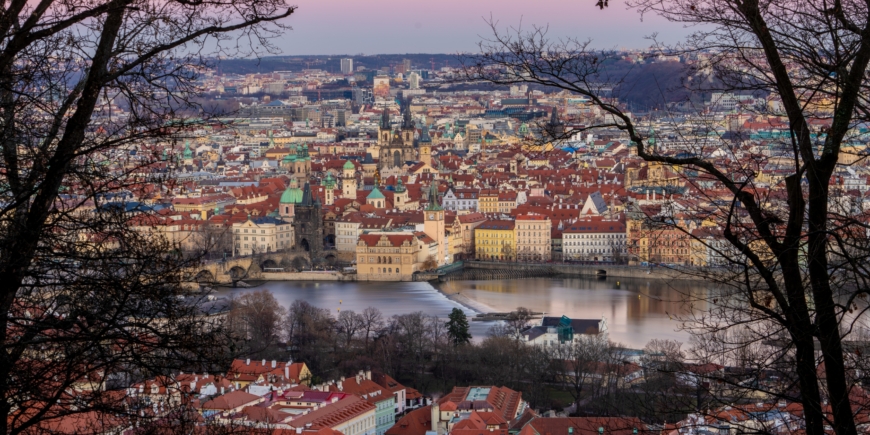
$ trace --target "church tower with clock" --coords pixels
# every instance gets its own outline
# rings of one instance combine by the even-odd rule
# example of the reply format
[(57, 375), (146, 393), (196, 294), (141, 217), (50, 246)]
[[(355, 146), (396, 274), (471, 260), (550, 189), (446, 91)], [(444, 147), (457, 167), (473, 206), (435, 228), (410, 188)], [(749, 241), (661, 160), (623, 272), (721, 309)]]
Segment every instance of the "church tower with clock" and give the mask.
[(445, 228), (444, 211), (438, 202), (436, 182), (432, 180), (428, 194), (428, 204), (424, 211), (424, 230), (425, 234), (435, 240), (438, 245), (437, 262), (439, 266), (446, 264), (445, 258), (447, 251), (445, 244)]

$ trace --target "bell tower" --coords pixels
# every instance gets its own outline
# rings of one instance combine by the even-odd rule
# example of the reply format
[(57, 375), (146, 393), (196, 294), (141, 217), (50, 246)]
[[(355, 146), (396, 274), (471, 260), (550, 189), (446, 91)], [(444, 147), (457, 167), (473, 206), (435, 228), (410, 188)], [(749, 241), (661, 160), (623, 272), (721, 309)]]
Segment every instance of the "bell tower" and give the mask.
[(323, 184), (325, 191), (325, 205), (330, 206), (334, 204), (334, 193), (336, 184), (331, 172), (328, 172), (324, 180)]
[(421, 134), (420, 138), (418, 142), (418, 156), (417, 160), (426, 164), (431, 165), (432, 163), (431, 147), (432, 143), (431, 137), (429, 135), (428, 131), (428, 127), (424, 124), (422, 128)]
[(356, 199), (357, 183), (355, 177), (355, 166), (349, 159), (344, 165), (342, 171), (342, 197), (349, 199)]
[(436, 259), (439, 266), (445, 264), (445, 255), (447, 251), (445, 244), (445, 230), (444, 211), (438, 202), (436, 182), (432, 180), (428, 194), (428, 204), (424, 212), (424, 233), (436, 241), (438, 246), (438, 254)]
[(401, 130), (401, 136), (404, 146), (408, 147), (412, 145), (414, 140), (414, 134), (416, 129), (414, 125), (411, 117), (410, 104), (410, 100), (405, 103), (403, 114), (403, 118)]
[(378, 130), (378, 146), (383, 147), (390, 144), (391, 136), (391, 132), (392, 132), (390, 120), (390, 116), (388, 110), (386, 106), (384, 106)]
[(405, 210), (408, 200), (409, 200), (408, 193), (400, 177), (397, 177), (397, 179), (394, 191), (394, 207), (399, 210)]

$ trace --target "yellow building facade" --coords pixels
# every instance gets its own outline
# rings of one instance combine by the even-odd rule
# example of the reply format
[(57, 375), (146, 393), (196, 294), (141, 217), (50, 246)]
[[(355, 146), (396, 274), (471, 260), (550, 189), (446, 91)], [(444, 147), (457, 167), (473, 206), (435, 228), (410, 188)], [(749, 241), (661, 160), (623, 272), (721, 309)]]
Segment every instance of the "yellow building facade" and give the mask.
[(481, 260), (512, 261), (516, 258), (515, 222), (504, 220), (488, 220), (474, 229), (475, 247), (475, 258)]
[(413, 273), (418, 270), (418, 257), (419, 245), (413, 234), (407, 233), (373, 233), (375, 234), (360, 234), (356, 249), (357, 279), (361, 281), (412, 281)]

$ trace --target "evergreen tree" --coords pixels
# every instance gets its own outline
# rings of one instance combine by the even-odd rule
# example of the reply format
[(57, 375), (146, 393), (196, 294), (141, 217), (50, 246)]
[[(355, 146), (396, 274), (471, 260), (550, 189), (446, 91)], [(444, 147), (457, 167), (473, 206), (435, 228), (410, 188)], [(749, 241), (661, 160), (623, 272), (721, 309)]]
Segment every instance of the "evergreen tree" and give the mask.
[(447, 332), (454, 345), (469, 343), (472, 337), (469, 331), (469, 326), (467, 318), (464, 312), (458, 308), (454, 308), (449, 315), (449, 321), (445, 324), (448, 330)]

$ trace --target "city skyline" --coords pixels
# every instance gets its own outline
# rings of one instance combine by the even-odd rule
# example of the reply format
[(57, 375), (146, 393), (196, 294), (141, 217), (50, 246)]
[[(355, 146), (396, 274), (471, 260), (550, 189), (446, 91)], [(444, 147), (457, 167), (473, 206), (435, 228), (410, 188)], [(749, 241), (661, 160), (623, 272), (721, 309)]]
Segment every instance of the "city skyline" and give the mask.
[(527, 3), (514, 0), (503, 1), (483, 0), (468, 3), (457, 0), (440, 1), (437, 6), (408, 6), (394, 0), (382, 0), (364, 3), (341, 3), (330, 1), (302, 0), (288, 22), (292, 29), (275, 42), (284, 55), (334, 55), (477, 52), (477, 44), (491, 33), (486, 21), (491, 17), (501, 29), (522, 25), (524, 29), (536, 25), (549, 27), (549, 36), (557, 38), (591, 39), (593, 47), (602, 49), (617, 48), (641, 49), (650, 46), (649, 35), (656, 34), (666, 43), (677, 42), (689, 33), (689, 29), (656, 16), (641, 17), (635, 10), (627, 10), (624, 3), (612, 3), (608, 9), (600, 10), (590, 1), (576, 1), (572, 2), (549, 0), (537, 3), (534, 8), (529, 8)]

